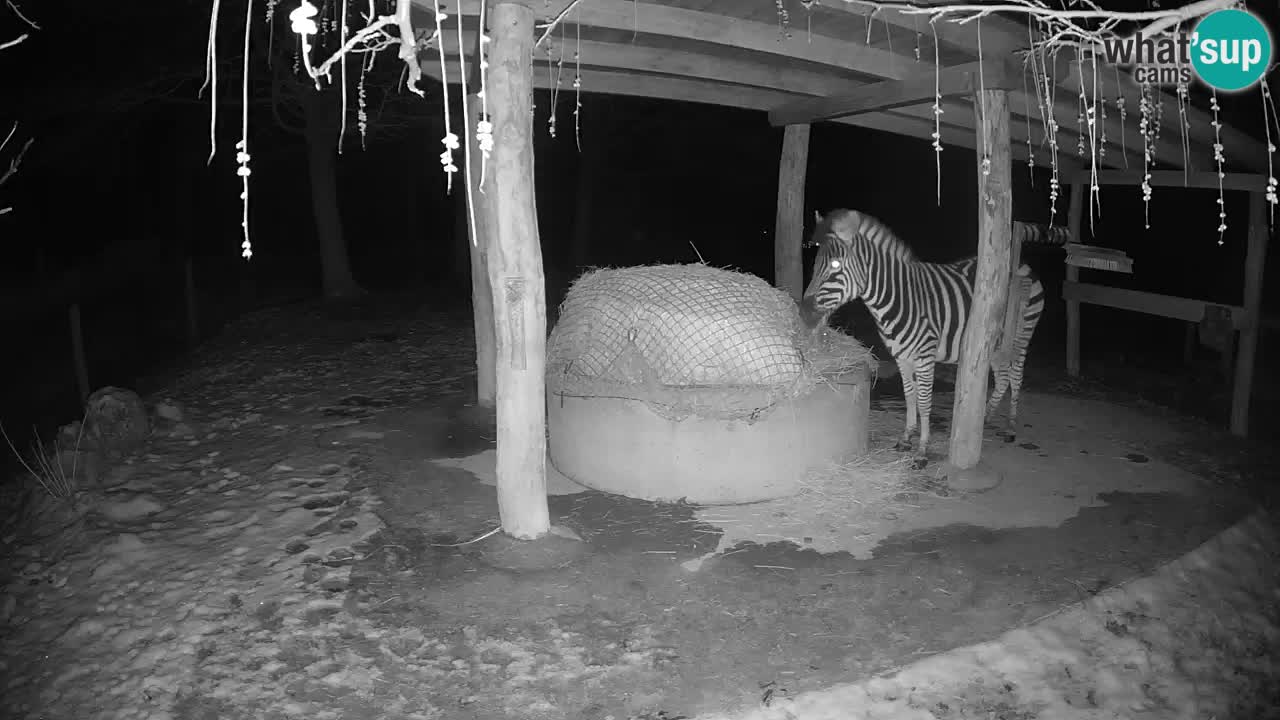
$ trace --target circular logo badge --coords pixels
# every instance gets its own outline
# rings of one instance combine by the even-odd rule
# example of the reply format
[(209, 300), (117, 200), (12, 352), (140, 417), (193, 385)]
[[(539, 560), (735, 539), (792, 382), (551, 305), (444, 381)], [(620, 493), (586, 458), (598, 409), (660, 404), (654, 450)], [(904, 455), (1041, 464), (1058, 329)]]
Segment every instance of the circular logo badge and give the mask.
[(1272, 39), (1268, 29), (1259, 18), (1246, 11), (1235, 9), (1223, 9), (1209, 14), (1198, 23), (1192, 36), (1192, 64), (1203, 81), (1218, 90), (1231, 91), (1243, 90), (1258, 82), (1267, 70), (1272, 59)]

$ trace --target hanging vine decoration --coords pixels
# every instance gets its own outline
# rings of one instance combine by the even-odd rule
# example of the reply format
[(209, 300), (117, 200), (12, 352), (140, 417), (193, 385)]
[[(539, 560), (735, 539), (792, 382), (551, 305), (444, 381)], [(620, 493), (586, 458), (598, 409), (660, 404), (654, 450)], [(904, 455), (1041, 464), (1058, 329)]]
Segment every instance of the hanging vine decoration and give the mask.
[(481, 175), (478, 185), (483, 195), (488, 161), (494, 145), (493, 128), (489, 114), (487, 103), (487, 48), (490, 38), (486, 31), (486, 8), (487, 2), (481, 2), (479, 24), (478, 29), (479, 37), (478, 50), (479, 74), (481, 86), (477, 96), (481, 104), (481, 108), (476, 128), (477, 146), (481, 154)]
[(1223, 167), (1225, 160), (1220, 135), (1221, 123), (1219, 119), (1219, 112), (1220, 108), (1215, 90), (1212, 89), (1210, 107), (1213, 114), (1212, 124), (1215, 134), (1215, 141), (1213, 146), (1214, 158), (1217, 168), (1219, 196), (1217, 202), (1219, 209), (1218, 215), (1220, 222), (1217, 229), (1219, 233), (1218, 245), (1222, 246), (1225, 242), (1224, 235), (1227, 228), (1223, 184), (1225, 174)]
[[(271, 30), (274, 19), (276, 7), (280, 0), (267, 0), (265, 10), (265, 21), (269, 30)], [(269, 31), (267, 35), (268, 39), (268, 53), (267, 51), (268, 63), (273, 55), (273, 51), (274, 32)]]
[(573, 113), (574, 119), (575, 141), (578, 152), (581, 153), (581, 144), (580, 123), (582, 106), (581, 95), (582, 80), (581, 69), (581, 22), (575, 22), (576, 36), (576, 44), (573, 58), (575, 67), (575, 74), (572, 85), (575, 92), (575, 108)]
[[(1030, 107), (1030, 97), (1031, 93), (1028, 90), (1028, 82), (1025, 72), (1022, 77), (1023, 83), (1024, 105), (1025, 110), (1024, 115), (1027, 151), (1028, 155), (1027, 164), (1032, 187), (1034, 188), (1035, 178), (1035, 159), (1032, 141), (1032, 115)], [(1034, 68), (1035, 62), (1033, 54), (1029, 54), (1028, 57), (1032, 64), (1032, 71), (1033, 77), (1035, 72)]]
[(1119, 67), (1115, 68), (1116, 80), (1116, 88), (1117, 96), (1115, 103), (1120, 119), (1120, 141), (1123, 161), (1127, 170), (1128, 168), (1128, 157), (1126, 143), (1126, 125), (1127, 115), (1124, 92), (1124, 89), (1120, 81)]
[(1091, 103), (1087, 108), (1086, 116), (1089, 135), (1090, 159), (1090, 229), (1093, 230), (1095, 217), (1101, 214), (1101, 206), (1100, 186), (1098, 180), (1099, 164), (1105, 151), (1105, 146), (1100, 142), (1098, 126), (1098, 92), (1097, 59), (1096, 51), (1090, 50), (1089, 56), (1092, 79), (1091, 92), (1092, 96)]
[(242, 224), (243, 239), (241, 244), (242, 255), (246, 260), (252, 258), (252, 247), (250, 237), (249, 214), (249, 178), (251, 171), (249, 166), (250, 156), (248, 149), (249, 81), (249, 50), (253, 0), (247, 0), (243, 47), (242, 115), (241, 139), (236, 145), (237, 175), (241, 178), (242, 188), (240, 196), (242, 203)]
[(1140, 102), (1139, 106), (1140, 114), (1139, 129), (1143, 139), (1143, 160), (1144, 164), (1143, 173), (1143, 180), (1140, 186), (1143, 194), (1144, 210), (1144, 225), (1145, 229), (1150, 229), (1149, 208), (1152, 192), (1150, 167), (1152, 159), (1153, 147), (1151, 123), (1152, 119), (1152, 111), (1149, 96), (1151, 87), (1149, 83), (1142, 83), (1140, 91)]
[(775, 0), (776, 12), (779, 22), (779, 34), (784, 39), (788, 39), (792, 36), (789, 29), (790, 25), (790, 16), (785, 4), (784, 0)]
[(1079, 83), (1079, 94), (1077, 100), (1077, 156), (1083, 158), (1085, 154), (1086, 112), (1087, 102), (1085, 92), (1083, 61), (1083, 51), (1077, 46), (1076, 51), (1077, 67)]
[[(447, 101), (442, 104), (445, 128), (445, 136), (440, 140), (445, 149), (439, 155), (440, 162), (446, 175), (446, 192), (451, 194), (453, 174), (458, 170), (453, 158), (453, 152), (459, 148), (459, 140), (457, 135), (452, 131), (449, 105)], [(433, 0), (434, 4), (435, 38), (439, 39), (438, 51), (442, 84), (447, 88), (447, 68), (443, 40), (443, 30), (442, 23), (449, 16), (440, 9), (440, 0)], [(459, 47), (459, 56), (461, 57), (461, 47)]]
[[(341, 155), (343, 151), (342, 142), (346, 134), (348, 113), (347, 64), (347, 53), (342, 53), (340, 61), (340, 74), (341, 80), (340, 85), (341, 113), (340, 126), (337, 141), (337, 151)], [(348, 5), (348, 0), (342, 0), (340, 11), (341, 16), (339, 24), (339, 46), (345, 45), (348, 33), (347, 19)]]
[[(1178, 106), (1178, 116), (1180, 135), (1180, 143), (1184, 172), (1184, 182), (1188, 180), (1191, 167), (1190, 152), (1190, 139), (1188, 133), (1190, 129), (1190, 124), (1187, 113), (1187, 108), (1190, 103), (1188, 83), (1179, 81), (1176, 87), (1176, 95)], [(1175, 66), (1178, 70), (1179, 78), (1181, 80), (1182, 67), (1180, 54), (1175, 54)], [(1181, 33), (1181, 23), (1175, 29), (1175, 35)]]
[(913, 24), (913, 28), (915, 32), (915, 41), (914, 54), (916, 62), (919, 63), (921, 59), (921, 48), (920, 44), (921, 40), (921, 34), (918, 23), (918, 16), (912, 16)]
[(1276, 146), (1271, 134), (1272, 130), (1272, 124), (1276, 123), (1277, 131), (1280, 132), (1280, 118), (1277, 118), (1276, 110), (1265, 74), (1260, 82), (1263, 110), (1264, 125), (1266, 136), (1268, 156), (1268, 183), (1266, 191), (1266, 199), (1270, 205), (1270, 222), (1274, 227), (1275, 207), (1278, 203), (1277, 188), (1280, 184), (1275, 176), (1275, 172), (1273, 162)]
[(1107, 148), (1107, 114), (1105, 92), (1103, 87), (1102, 95), (1099, 99), (1099, 80), (1097, 66), (1097, 54), (1095, 50), (1092, 55), (1093, 86), (1094, 90), (1093, 105), (1099, 116), (1100, 133), (1097, 148), (1097, 155), (1099, 163), (1105, 160)]
[(565, 41), (564, 37), (564, 25), (560, 24), (561, 38), (559, 47), (556, 52), (555, 68), (553, 74), (551, 64), (552, 46), (548, 44), (548, 76), (551, 87), (551, 105), (548, 123), (548, 131), (551, 138), (556, 138), (557, 119), (559, 94), (562, 84)]
[[(217, 27), (220, 10), (220, 0), (213, 0), (212, 5), (206, 53), (205, 79), (196, 97), (201, 97), (206, 89), (210, 89), (210, 116), (209, 129), (210, 153), (207, 159), (207, 164), (211, 163), (216, 153), (217, 79), (216, 49)], [(310, 33), (315, 34), (315, 23), (310, 22)], [(294, 14), (302, 11), (301, 6)], [(312, 16), (316, 10), (312, 6)], [(295, 31), (298, 21), (294, 21)]]
[[(976, 26), (977, 48), (979, 63), (979, 87), (980, 97), (985, 96), (985, 76), (983, 66), (983, 57), (981, 23), (980, 17)], [(981, 170), (984, 177), (989, 176), (992, 164), (985, 131), (981, 134), (982, 142), (981, 152), (982, 156)], [(975, 104), (975, 110), (978, 114), (977, 121), (980, 127), (985, 127), (985, 111), (980, 102)], [(994, 205), (994, 198), (987, 198), (988, 205)]]
[(372, 70), (377, 54), (371, 53), (362, 61), (357, 93), (357, 126), (360, 134), (362, 151), (367, 151), (368, 118), (366, 82), (368, 72)]
[[(473, 247), (478, 247), (475, 207), (473, 192), (474, 186), (472, 149), (471, 133), (476, 132), (469, 125), (470, 111), (468, 95), (468, 70), (464, 50), (465, 46), (461, 14), (458, 14), (456, 25), (456, 33), (460, 71), (460, 85), (464, 138), (467, 150), (464, 154), (464, 177), (466, 184), (464, 195), (469, 224), (469, 233)], [(483, 23), (476, 31), (483, 37)], [(443, 41), (440, 48), (443, 52)]]
[(940, 118), (944, 111), (941, 106), (939, 51), (935, 23), (936, 17), (930, 19), (930, 26), (933, 31), (935, 63), (935, 100), (933, 104), (933, 111), (935, 119), (935, 129), (931, 135), (933, 139), (932, 145), (935, 152), (936, 199), (939, 208), (941, 205), (941, 175), (940, 156), (943, 150), (940, 131)]
[(1051, 176), (1050, 181), (1050, 223), (1056, 218), (1056, 203), (1060, 196), (1060, 171), (1058, 157), (1058, 142), (1057, 138), (1059, 127), (1054, 110), (1056, 106), (1056, 79), (1052, 75), (1056, 62), (1052, 54), (1057, 51), (1047, 50), (1042, 73), (1040, 77), (1043, 88), (1042, 105), (1047, 123), (1046, 134), (1050, 149)]
[(1190, 126), (1186, 109), (1190, 102), (1189, 97), (1189, 90), (1187, 84), (1180, 82), (1177, 86), (1176, 91), (1178, 104), (1181, 148), (1184, 170), (1184, 181), (1188, 180), (1191, 166), (1190, 159), (1190, 140), (1188, 133)]

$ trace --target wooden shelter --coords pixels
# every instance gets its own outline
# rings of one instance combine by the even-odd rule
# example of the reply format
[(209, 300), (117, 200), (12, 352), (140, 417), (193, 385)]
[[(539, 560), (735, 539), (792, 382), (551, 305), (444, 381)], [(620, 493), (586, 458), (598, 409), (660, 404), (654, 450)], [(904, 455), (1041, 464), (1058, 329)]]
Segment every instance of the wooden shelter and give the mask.
[[(705, 103), (765, 111), (774, 126), (786, 126), (779, 168), (775, 283), (799, 297), (802, 281), (801, 242), (809, 124), (831, 121), (934, 141), (936, 119), (941, 146), (977, 149), (980, 194), (979, 277), (989, 279), (975, 297), (974, 319), (966, 333), (951, 446), (951, 463), (965, 469), (979, 460), (988, 357), (1004, 315), (1010, 271), (1019, 264), (1010, 233), (1009, 181), (1013, 161), (1050, 167), (1055, 150), (1045, 138), (1035, 76), (1019, 59), (1031, 42), (1025, 17), (992, 16), (966, 23), (868, 8), (841, 0), (806, 3), (793, 0), (537, 0), (489, 0), (486, 22), (490, 36), (490, 105), (537, 87), (572, 93), (574, 76), (580, 71), (581, 91)], [(1218, 187), (1213, 145), (1220, 140), (1225, 147), (1229, 186), (1258, 192), (1266, 186), (1266, 144), (1224, 124), (1216, 134), (1209, 111), (1186, 107), (1185, 153), (1177, 95), (1157, 90), (1149, 98), (1162, 109), (1151, 121), (1161, 129), (1148, 144), (1138, 125), (1141, 87), (1123, 70), (1080, 63), (1066, 52), (1050, 64), (1058, 166), (1062, 187), (1071, 186), (1071, 225), (1078, 239), (1086, 167), (1076, 156), (1077, 141), (1083, 132), (1087, 148), (1106, 145), (1099, 181), (1141, 184), (1145, 146), (1155, 160), (1153, 183)], [(493, 291), (478, 286), (477, 299), (528, 302), (530, 285), (543, 282), (540, 260), (535, 269), (512, 259), (531, 255), (513, 243), (536, 242), (536, 222), (527, 217), (487, 223), (496, 230), (492, 238), (477, 238), (477, 262), (502, 258), (507, 270), (488, 269)], [(1261, 210), (1253, 211), (1244, 305), (1234, 317), (1242, 336), (1236, 397), (1247, 399), (1259, 319), (1262, 267), (1267, 233)], [(1078, 371), (1080, 301), (1194, 319), (1195, 307), (1133, 299), (1142, 293), (1108, 294), (1071, 274), (1064, 294), (1069, 304), (1069, 367)], [(450, 0), (438, 6), (451, 16), (442, 43), (445, 81), (456, 84), (474, 64), (482, 0)], [(516, 315), (521, 327), (504, 326), (503, 311), (496, 312), (498, 346), (523, 333), (522, 352), (539, 348), (546, 323), (528, 312)], [(1095, 138), (1079, 123), (1082, 93), (1106, 103)], [(504, 156), (503, 143), (529, 141), (528, 128), (500, 127), (495, 118), (495, 157)], [(494, 181), (532, 182), (531, 168), (501, 165)], [(418, 0), (415, 27), (433, 26), (435, 3)], [(421, 56), (423, 73), (441, 80), (440, 55), (432, 50)], [(502, 45), (514, 43), (524, 52), (533, 45), (533, 64), (512, 61)], [(503, 454), (502, 382), (499, 378), (499, 455)], [(535, 413), (534, 394), (524, 393), (524, 412)], [(1243, 432), (1245, 411), (1239, 408), (1232, 425)], [(536, 428), (527, 426), (521, 442), (535, 442)], [(1125, 98), (1128, 118), (1123, 122), (1115, 100)], [(486, 193), (499, 199), (512, 189), (499, 187)], [(499, 377), (510, 353), (498, 352)], [(529, 493), (542, 489), (540, 483), (520, 483)], [(532, 118), (504, 118), (503, 122), (530, 123)], [(533, 236), (518, 228), (521, 222), (534, 226)], [(453, 28), (461, 14), (462, 40)], [(936, 94), (943, 113), (935, 119)]]

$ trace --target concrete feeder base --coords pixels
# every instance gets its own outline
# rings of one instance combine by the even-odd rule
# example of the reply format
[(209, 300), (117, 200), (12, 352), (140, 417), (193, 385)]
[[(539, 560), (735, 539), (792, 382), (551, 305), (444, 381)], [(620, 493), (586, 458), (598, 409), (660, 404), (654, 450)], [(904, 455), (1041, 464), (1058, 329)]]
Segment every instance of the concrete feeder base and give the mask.
[(548, 394), (549, 452), (554, 467), (563, 475), (587, 487), (643, 500), (716, 505), (740, 504), (786, 497), (799, 491), (806, 471), (834, 462), (846, 462), (868, 451), (870, 383), (866, 369), (838, 376), (815, 385), (807, 394), (785, 400), (758, 421), (709, 419), (693, 416), (671, 421), (653, 412), (645, 403), (630, 399)]

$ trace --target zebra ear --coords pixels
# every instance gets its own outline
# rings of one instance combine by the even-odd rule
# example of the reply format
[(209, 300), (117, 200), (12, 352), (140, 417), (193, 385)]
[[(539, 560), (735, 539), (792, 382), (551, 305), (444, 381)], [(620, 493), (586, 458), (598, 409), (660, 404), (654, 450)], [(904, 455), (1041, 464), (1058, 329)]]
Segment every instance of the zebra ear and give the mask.
[(815, 210), (814, 213), (814, 219), (816, 224), (820, 224), (823, 220), (823, 216), (819, 211)]

